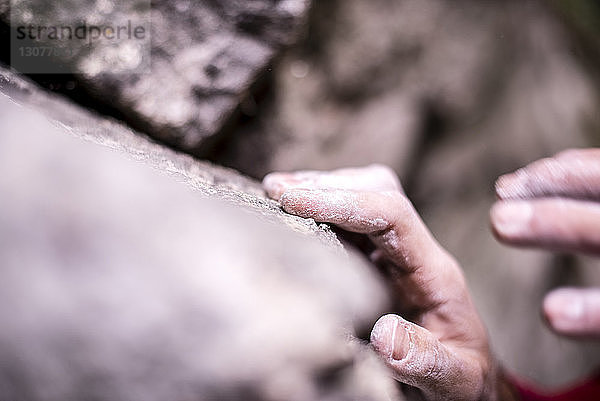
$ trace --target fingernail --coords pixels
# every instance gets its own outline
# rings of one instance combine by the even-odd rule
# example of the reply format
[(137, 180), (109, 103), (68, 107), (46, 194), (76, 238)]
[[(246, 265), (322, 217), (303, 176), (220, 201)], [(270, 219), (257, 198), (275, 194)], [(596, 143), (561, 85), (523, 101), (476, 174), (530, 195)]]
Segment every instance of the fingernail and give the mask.
[(318, 191), (313, 190), (303, 189), (286, 189), (281, 195), (279, 200), (284, 210), (288, 212), (292, 213), (296, 212), (306, 206), (307, 200), (307, 196)]
[(503, 237), (514, 237), (519, 236), (529, 231), (533, 214), (533, 210), (531, 204), (523, 201), (513, 202), (499, 202), (494, 205), (491, 212), (491, 220), (495, 230)]
[(560, 290), (548, 295), (544, 302), (544, 311), (554, 328), (563, 331), (570, 331), (577, 330), (582, 324), (582, 320), (584, 316), (584, 300), (581, 295), (569, 290)]
[(405, 357), (408, 351), (409, 334), (405, 327), (397, 316), (393, 315), (385, 315), (377, 321), (371, 333), (371, 343), (379, 354), (388, 359), (401, 360)]

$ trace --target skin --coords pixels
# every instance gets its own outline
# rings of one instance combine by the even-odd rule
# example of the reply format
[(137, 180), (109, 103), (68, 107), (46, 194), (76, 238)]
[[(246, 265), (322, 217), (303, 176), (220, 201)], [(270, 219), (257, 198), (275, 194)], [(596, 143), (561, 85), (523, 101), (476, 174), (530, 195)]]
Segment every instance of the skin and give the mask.
[(356, 169), (343, 169), (330, 172), (305, 171), (293, 173), (272, 173), (265, 177), (263, 184), (269, 195), (280, 202), (284, 210), (295, 215), (335, 224), (346, 230), (367, 236), (377, 246), (370, 258), (388, 278), (397, 299), (397, 314), (385, 315), (378, 320), (371, 333), (371, 343), (398, 381), (418, 389), (419, 397), (431, 400), (498, 400), (498, 377), (497, 370), (489, 349), (486, 331), (477, 314), (468, 291), (462, 271), (454, 258), (437, 243), (405, 195), (395, 174), (387, 167), (375, 165)]
[[(377, 248), (370, 256), (372, 261), (386, 275), (396, 297), (396, 314), (385, 315), (378, 320), (371, 333), (371, 343), (397, 380), (406, 385), (407, 393), (418, 399), (435, 400), (516, 400), (510, 387), (502, 377), (489, 349), (487, 333), (473, 305), (461, 268), (453, 257), (437, 243), (405, 195), (395, 174), (386, 166), (374, 165), (363, 168), (342, 169), (329, 172), (303, 171), (292, 173), (271, 173), (262, 181), (269, 195), (280, 202), (284, 210), (295, 215), (335, 224), (344, 229), (368, 237)], [(497, 238), (508, 245), (536, 247), (550, 250), (577, 251), (600, 255), (600, 149), (567, 151), (533, 163), (513, 173), (500, 177), (496, 184), (497, 202), (490, 211), (492, 229)], [(548, 293), (543, 308), (546, 319), (552, 329), (561, 334), (578, 337), (600, 337), (600, 290), (565, 288)]]
[[(496, 183), (497, 203), (492, 207), (491, 214), (492, 229), (499, 240), (509, 245), (533, 247), (551, 250), (586, 252), (595, 255), (600, 255), (600, 149), (575, 149), (562, 152), (553, 157), (537, 161), (513, 173), (500, 177)], [(543, 304), (543, 313), (550, 327), (559, 334), (575, 337), (587, 337), (600, 338), (600, 289), (561, 288), (548, 293)]]

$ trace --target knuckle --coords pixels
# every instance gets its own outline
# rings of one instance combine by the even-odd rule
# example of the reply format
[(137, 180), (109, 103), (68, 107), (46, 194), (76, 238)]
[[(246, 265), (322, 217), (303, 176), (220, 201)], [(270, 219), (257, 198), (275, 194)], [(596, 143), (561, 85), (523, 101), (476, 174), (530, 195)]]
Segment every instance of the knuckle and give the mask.
[(384, 195), (389, 198), (391, 209), (394, 215), (403, 222), (412, 221), (411, 217), (412, 218), (416, 216), (416, 211), (413, 206), (410, 200), (403, 194), (399, 192), (395, 191), (384, 192)]
[(379, 163), (370, 164), (367, 168), (374, 170), (381, 173), (381, 174), (385, 174), (393, 176), (395, 176), (395, 173), (393, 169), (387, 165)]
[(414, 349), (403, 362), (402, 365), (395, 368), (398, 378), (408, 382), (413, 385), (420, 386), (434, 383), (438, 381), (447, 374), (448, 364), (444, 362), (440, 356), (440, 351), (435, 345), (420, 349)]
[(584, 152), (584, 150), (580, 149), (567, 149), (557, 153), (554, 157), (554, 159), (570, 159), (582, 156)]
[(399, 192), (395, 191), (385, 191), (381, 194), (388, 198), (390, 202), (392, 202), (394, 206), (399, 208), (406, 209), (412, 209), (412, 205), (409, 199), (403, 194)]
[(547, 157), (538, 160), (532, 163), (523, 169), (522, 173), (537, 173), (546, 171), (550, 170), (550, 171), (554, 169), (556, 165), (560, 163), (559, 159), (555, 157)]
[(395, 171), (390, 167), (386, 165), (377, 163), (376, 164), (372, 164), (367, 167), (369, 169), (380, 175), (380, 176), (394, 181), (398, 180), (398, 177)]

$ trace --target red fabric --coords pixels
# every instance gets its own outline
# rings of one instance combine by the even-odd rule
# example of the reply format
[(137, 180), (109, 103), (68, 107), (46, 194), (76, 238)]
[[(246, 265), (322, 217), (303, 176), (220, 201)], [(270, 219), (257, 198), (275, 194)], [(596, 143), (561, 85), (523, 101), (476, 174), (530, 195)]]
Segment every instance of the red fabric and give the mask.
[(518, 379), (511, 379), (512, 383), (518, 391), (522, 401), (600, 401), (600, 371), (589, 379), (567, 389), (555, 392), (544, 392)]

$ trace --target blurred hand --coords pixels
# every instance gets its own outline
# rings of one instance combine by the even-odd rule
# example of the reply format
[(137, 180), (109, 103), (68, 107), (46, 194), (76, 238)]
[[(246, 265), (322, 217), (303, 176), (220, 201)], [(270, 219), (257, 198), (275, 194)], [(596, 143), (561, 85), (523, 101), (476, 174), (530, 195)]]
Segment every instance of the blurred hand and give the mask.
[[(496, 192), (499, 200), (491, 209), (491, 219), (493, 230), (499, 239), (508, 244), (520, 246), (531, 246), (560, 251), (580, 251), (600, 255), (600, 149), (567, 150), (553, 157), (537, 161), (513, 173), (500, 177), (496, 184)], [(555, 290), (546, 296), (543, 307), (546, 318), (552, 328), (559, 333), (572, 336), (589, 336), (600, 337), (600, 289), (576, 289), (570, 288)]]
[(461, 270), (456, 261), (434, 239), (403, 192), (396, 176), (389, 168), (375, 165), (364, 168), (338, 170), (330, 172), (309, 171), (292, 173), (272, 173), (265, 177), (263, 183), (270, 197), (280, 200), (282, 206), (287, 212), (321, 222), (333, 223), (346, 230), (367, 235), (377, 247), (370, 258), (388, 277), (397, 298), (397, 312), (401, 315), (385, 315), (378, 320), (371, 333), (371, 343), (399, 381), (419, 389), (418, 394), (429, 400), (492, 400), (501, 399), (498, 394), (497, 370), (489, 351), (487, 334), (474, 308)]

